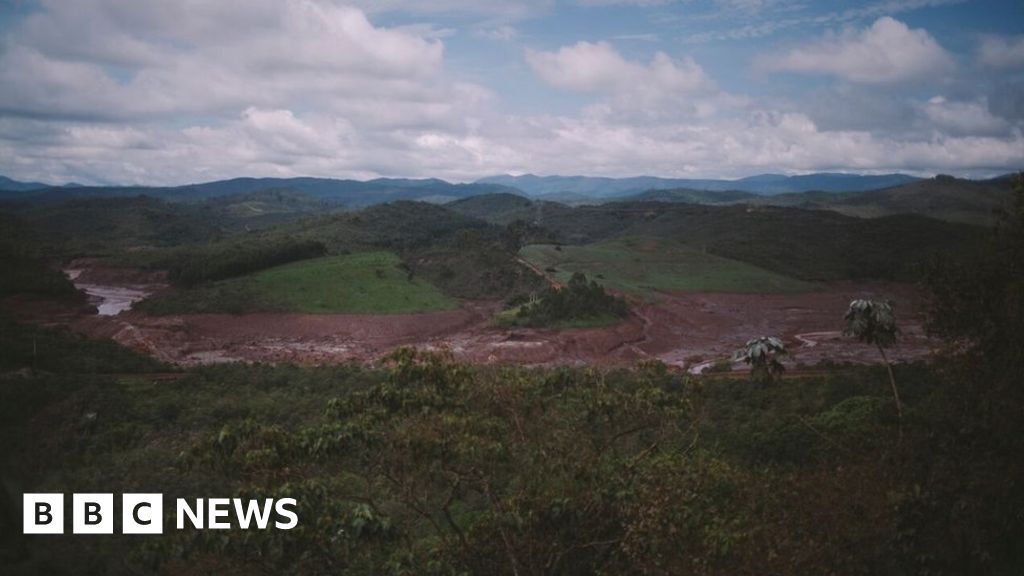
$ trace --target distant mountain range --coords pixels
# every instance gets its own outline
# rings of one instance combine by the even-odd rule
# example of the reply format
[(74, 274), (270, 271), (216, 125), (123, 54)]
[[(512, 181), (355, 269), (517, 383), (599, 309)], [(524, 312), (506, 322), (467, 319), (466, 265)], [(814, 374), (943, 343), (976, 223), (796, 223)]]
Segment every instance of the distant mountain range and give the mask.
[(518, 189), (531, 196), (543, 196), (550, 199), (580, 195), (596, 198), (606, 198), (630, 195), (653, 190), (686, 189), (698, 191), (731, 191), (765, 195), (814, 191), (831, 192), (853, 192), (879, 189), (906, 184), (920, 179), (906, 174), (864, 175), (836, 173), (818, 173), (796, 176), (765, 174), (734, 180), (710, 179), (676, 179), (645, 176), (621, 178), (574, 176), (537, 176), (529, 174), (519, 176), (501, 175), (479, 179), (477, 183), (502, 185)]
[[(70, 185), (56, 187), (41, 183), (21, 182), (0, 176), (0, 200), (45, 203), (81, 198), (149, 196), (166, 200), (191, 202), (273, 192), (273, 198), (290, 198), (312, 209), (344, 206), (350, 210), (400, 199), (444, 203), (486, 195), (480, 202), (461, 203), (461, 210), (480, 209), (494, 220), (496, 210), (509, 217), (552, 202), (570, 205), (599, 204), (607, 202), (664, 202), (715, 205), (744, 203), (830, 210), (861, 217), (874, 217), (902, 213), (915, 213), (940, 219), (978, 224), (990, 223), (993, 210), (1005, 205), (1010, 196), (1010, 179), (1006, 176), (989, 180), (967, 180), (944, 176), (922, 179), (900, 174), (873, 176), (822, 173), (802, 176), (764, 175), (736, 180), (693, 180), (647, 177), (625, 178), (496, 176), (465, 184), (455, 184), (437, 179), (405, 179), (383, 178), (366, 181), (314, 178), (241, 178), (173, 187), (106, 187)], [(499, 207), (491, 205), (500, 197)]]
[(397, 200), (418, 200), (441, 202), (482, 194), (517, 191), (501, 185), (484, 183), (454, 184), (438, 179), (398, 179), (384, 178), (366, 181), (298, 177), (300, 178), (242, 178), (173, 187), (111, 186), (71, 186), (55, 187), (14, 181), (6, 178), (0, 182), (0, 200), (17, 200), (33, 202), (53, 202), (77, 198), (104, 197), (120, 197), (144, 195), (171, 200), (199, 200), (271, 190), (285, 190), (304, 193), (316, 199), (332, 202), (355, 208)]
[(5, 191), (14, 191), (21, 192), (49, 188), (53, 186), (38, 182), (23, 182), (11, 179), (4, 176), (0, 175), (0, 190)]

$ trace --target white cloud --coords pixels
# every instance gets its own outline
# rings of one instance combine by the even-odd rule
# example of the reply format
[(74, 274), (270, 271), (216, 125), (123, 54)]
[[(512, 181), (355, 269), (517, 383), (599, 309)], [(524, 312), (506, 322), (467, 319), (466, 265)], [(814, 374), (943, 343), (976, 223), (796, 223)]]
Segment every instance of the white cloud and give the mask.
[(52, 179), (164, 183), (215, 175), (302, 173), (344, 176), (393, 172), (420, 173), (432, 159), (414, 143), (421, 134), (448, 135), (465, 140), (494, 99), (487, 88), (451, 78), (444, 67), (443, 29), (420, 25), (389, 29), (372, 25), (362, 11), (327, 0), (235, 0), (183, 3), (130, 0), (81, 0), (71, 3), (48, 0), (43, 11), (31, 15), (0, 41), (0, 117), (4, 122), (0, 152), (0, 170), (18, 174), (28, 164), (53, 173)]
[[(581, 42), (550, 51), (527, 51), (524, 69), (556, 88), (584, 95), (577, 112), (514, 114), (504, 111), (499, 92), (460, 79), (446, 68), (444, 37), (452, 32), (431, 22), (395, 28), (380, 27), (361, 11), (330, 0), (241, 0), (164, 2), (153, 0), (43, 0), (42, 9), (6, 30), (0, 44), (0, 174), (27, 180), (171, 184), (247, 175), (351, 177), (406, 176), (465, 180), (500, 172), (741, 176), (757, 172), (830, 170), (1007, 171), (1024, 159), (1024, 115), (1018, 84), (1008, 84), (987, 99), (943, 87), (948, 97), (922, 101), (879, 85), (949, 69), (950, 57), (925, 33), (884, 18), (867, 30), (830, 36), (809, 48), (824, 49), (833, 66), (821, 71), (851, 81), (835, 85), (851, 89), (844, 101), (823, 95), (824, 108), (858, 102), (866, 92), (878, 99), (848, 112), (861, 121), (829, 121), (828, 115), (812, 113), (806, 100), (791, 102), (726, 93), (692, 58), (655, 52), (641, 59), (627, 58), (610, 44)], [(494, 30), (497, 38), (515, 34), (499, 20), (469, 23), (468, 30)], [(473, 33), (459, 36), (457, 45), (475, 41)]]
[(841, 34), (831, 34), (819, 41), (794, 48), (780, 54), (765, 56), (757, 61), (757, 67), (767, 70), (830, 75), (852, 82), (867, 84), (883, 84), (916, 81), (932, 78), (939, 78), (954, 68), (953, 58), (925, 30), (908, 28), (905, 24), (890, 17), (881, 17), (865, 30), (846, 29)]
[(949, 101), (943, 96), (932, 97), (922, 108), (929, 128), (937, 132), (955, 135), (994, 135), (1005, 134), (1010, 128), (1010, 124), (1005, 120), (992, 115), (988, 104), (984, 99), (976, 101), (962, 102)]
[(681, 1), (679, 0), (575, 0), (575, 3), (582, 6), (611, 6), (620, 5), (646, 7), (657, 6), (661, 6)]
[(598, 99), (583, 109), (581, 114), (596, 121), (654, 124), (708, 116), (721, 108), (735, 105), (737, 99), (731, 95), (720, 92), (701, 67), (691, 57), (673, 58), (659, 51), (647, 62), (625, 59), (607, 42), (580, 42), (552, 52), (526, 50), (526, 59), (533, 71), (545, 82), (560, 89), (594, 95)]
[(519, 36), (519, 32), (515, 27), (505, 24), (493, 27), (477, 29), (474, 33), (476, 36), (492, 40), (505, 41), (511, 41)]
[(506, 143), (523, 152), (506, 170), (551, 174), (580, 173), (606, 175), (656, 174), (670, 176), (711, 176), (734, 177), (779, 170), (806, 172), (827, 170), (898, 171), (930, 172), (986, 169), (997, 172), (1017, 163), (1024, 153), (1024, 142), (1019, 133), (1011, 137), (978, 136), (956, 137), (937, 134), (925, 139), (906, 139), (881, 136), (861, 131), (823, 131), (804, 114), (753, 111), (748, 114), (716, 118), (710, 121), (641, 126), (596, 121), (586, 118), (549, 119), (527, 138), (519, 137)]
[(344, 0), (347, 4), (355, 6), (368, 13), (396, 13), (426, 15), (444, 15), (469, 16), (491, 20), (520, 20), (538, 16), (552, 10), (556, 0), (376, 0)]
[(988, 36), (981, 43), (978, 55), (979, 61), (984, 65), (996, 68), (1013, 68), (1024, 67), (1024, 35), (1011, 37)]
[(627, 93), (638, 91), (685, 93), (709, 88), (712, 84), (701, 67), (689, 57), (677, 60), (662, 52), (657, 52), (648, 64), (626, 60), (607, 42), (579, 42), (571, 46), (562, 47), (556, 52), (527, 50), (526, 58), (533, 70), (544, 80), (555, 87), (582, 92)]
[[(408, 108), (410, 103), (444, 102), (443, 44), (408, 31), (374, 27), (359, 10), (311, 0), (251, 1), (227, 10), (228, 2), (186, 11), (171, 3), (85, 0), (54, 4), (51, 10), (30, 17), (8, 40), (0, 59), (0, 83), (11, 88), (0, 91), (0, 106), (7, 114), (115, 120), (186, 114), (232, 114), (249, 106), (282, 106), (296, 100), (336, 109), (339, 113), (362, 108), (364, 101), (395, 101), (397, 106)], [(233, 26), (235, 18), (248, 19), (256, 29), (240, 35)], [(140, 48), (130, 61), (119, 51), (124, 46)], [(94, 15), (88, 25), (80, 24), (86, 13)], [(111, 6), (127, 8), (124, 13), (115, 13)]]

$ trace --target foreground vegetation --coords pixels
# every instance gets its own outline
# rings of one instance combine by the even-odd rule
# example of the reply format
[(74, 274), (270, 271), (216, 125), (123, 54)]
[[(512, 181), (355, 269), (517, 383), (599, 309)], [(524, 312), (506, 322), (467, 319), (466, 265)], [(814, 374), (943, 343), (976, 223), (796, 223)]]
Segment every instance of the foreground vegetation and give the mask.
[[(895, 420), (881, 368), (856, 368), (761, 388), (744, 381), (691, 379), (650, 363), (631, 371), (488, 369), (460, 365), (446, 355), (400, 350), (379, 368), (223, 366), (195, 369), (177, 381), (154, 381), (144, 375), (111, 377), (74, 363), (50, 371), (0, 376), (3, 393), (0, 439), (5, 447), (4, 485), (12, 487), (0, 533), (0, 562), (5, 574), (180, 573), (201, 569), (220, 574), (381, 574), (622, 574), (965, 573), (1016, 574), (1024, 564), (1015, 547), (1023, 532), (1020, 437), (983, 426), (963, 404), (984, 402), (985, 392), (952, 377), (948, 367), (896, 366), (906, 400), (905, 439), (898, 447), (892, 442)], [(12, 503), (19, 491), (160, 491), (172, 498), (227, 495), (298, 499), (300, 527), (292, 531), (169, 532), (157, 539), (116, 536), (88, 540), (75, 536), (20, 537)], [(96, 370), (105, 373), (132, 367), (113, 357)], [(66, 354), (104, 355), (64, 341)]]

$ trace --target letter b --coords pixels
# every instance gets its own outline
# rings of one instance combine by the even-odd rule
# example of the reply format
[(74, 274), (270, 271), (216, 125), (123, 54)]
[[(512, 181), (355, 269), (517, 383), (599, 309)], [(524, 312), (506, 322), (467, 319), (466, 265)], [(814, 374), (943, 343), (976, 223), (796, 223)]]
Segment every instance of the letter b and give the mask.
[(63, 502), (63, 494), (52, 494), (31, 493), (23, 495), (23, 534), (62, 534), (64, 529)]
[(72, 520), (73, 534), (113, 534), (113, 494), (73, 494), (73, 513)]

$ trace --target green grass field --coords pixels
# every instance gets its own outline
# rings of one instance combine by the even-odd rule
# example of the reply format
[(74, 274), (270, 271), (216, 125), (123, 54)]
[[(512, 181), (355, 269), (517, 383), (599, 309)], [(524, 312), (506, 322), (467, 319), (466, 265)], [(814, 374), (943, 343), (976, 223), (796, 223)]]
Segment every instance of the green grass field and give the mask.
[(746, 293), (768, 293), (809, 291), (815, 288), (814, 284), (794, 279), (741, 262), (709, 254), (680, 243), (663, 239), (630, 237), (614, 239), (581, 246), (530, 245), (521, 250), (520, 255), (541, 269), (555, 269), (553, 276), (565, 283), (574, 272), (583, 272), (612, 290), (646, 296), (658, 291), (673, 290)]
[(386, 251), (374, 251), (341, 256), (333, 256), (304, 260), (272, 268), (250, 275), (165, 294), (150, 299), (140, 304), (143, 310), (156, 314), (215, 312), (237, 313), (264, 311), (315, 313), (353, 313), (376, 314), (425, 312), (452, 309), (457, 305), (426, 280), (408, 277), (407, 272), (398, 267), (401, 262), (397, 255)]

